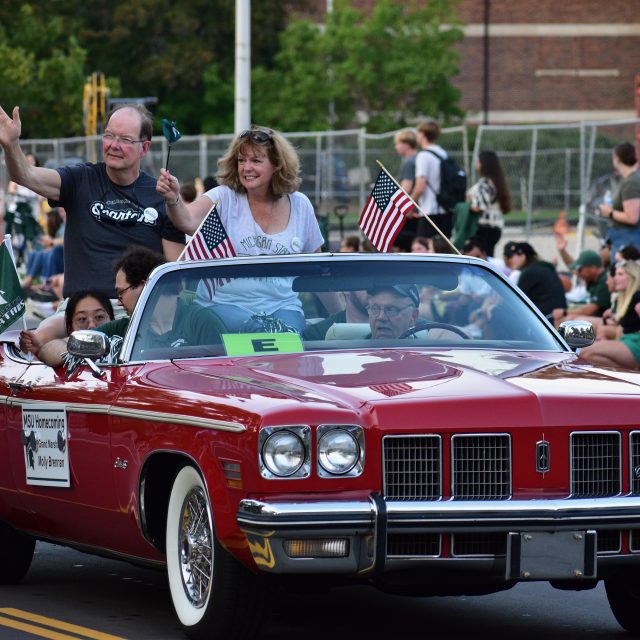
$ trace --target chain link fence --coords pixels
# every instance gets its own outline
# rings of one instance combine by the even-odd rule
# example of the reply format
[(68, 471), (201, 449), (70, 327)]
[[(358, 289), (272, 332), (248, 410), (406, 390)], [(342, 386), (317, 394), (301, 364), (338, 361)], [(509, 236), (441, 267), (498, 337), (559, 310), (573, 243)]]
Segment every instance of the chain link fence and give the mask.
[[(480, 126), (475, 131), (463, 126), (443, 129), (439, 142), (467, 172), (470, 184), (476, 179), (474, 161), (480, 150), (494, 150), (500, 158), (508, 178), (514, 201), (514, 213), (507, 217), (507, 225), (523, 225), (523, 235), (527, 237), (537, 228), (547, 225), (563, 210), (579, 230), (579, 247), (587, 227), (599, 236), (607, 232), (602, 223), (591, 214), (606, 190), (616, 186), (611, 164), (611, 150), (618, 142), (635, 140), (640, 130), (640, 119), (620, 121), (582, 122), (574, 125)], [(311, 200), (325, 232), (338, 229), (340, 234), (355, 228), (355, 222), (379, 171), (378, 161), (394, 176), (397, 172), (400, 161), (394, 150), (394, 131), (381, 134), (369, 134), (363, 129), (327, 132), (294, 132), (285, 134), (298, 150), (302, 168), (302, 190)], [(171, 148), (170, 170), (183, 182), (215, 174), (218, 162), (232, 138), (232, 134), (184, 136)], [(23, 149), (36, 155), (43, 166), (55, 167), (80, 162), (100, 160), (101, 154), (101, 138), (97, 136), (61, 139), (24, 140)], [(143, 169), (156, 176), (166, 160), (168, 149), (166, 138), (154, 137), (150, 151), (144, 159)], [(0, 166), (0, 184), (5, 197), (8, 179), (3, 157)]]

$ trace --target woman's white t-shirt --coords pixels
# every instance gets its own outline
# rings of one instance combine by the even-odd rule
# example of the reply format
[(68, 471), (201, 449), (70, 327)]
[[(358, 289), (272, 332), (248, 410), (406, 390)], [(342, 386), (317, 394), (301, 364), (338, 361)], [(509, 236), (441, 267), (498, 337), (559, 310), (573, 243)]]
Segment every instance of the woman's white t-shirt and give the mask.
[[(204, 194), (216, 203), (219, 216), (237, 256), (282, 255), (297, 253), (314, 253), (324, 242), (311, 202), (305, 195), (299, 192), (294, 192), (288, 195), (291, 210), (287, 227), (280, 233), (266, 234), (253, 218), (246, 194), (236, 192), (225, 186), (217, 186)], [(301, 303), (296, 293), (292, 291), (291, 278), (241, 278), (217, 287), (213, 299), (208, 292), (208, 288), (201, 283), (197, 290), (197, 301), (202, 304), (231, 304), (255, 313), (272, 313), (279, 309), (301, 309)]]

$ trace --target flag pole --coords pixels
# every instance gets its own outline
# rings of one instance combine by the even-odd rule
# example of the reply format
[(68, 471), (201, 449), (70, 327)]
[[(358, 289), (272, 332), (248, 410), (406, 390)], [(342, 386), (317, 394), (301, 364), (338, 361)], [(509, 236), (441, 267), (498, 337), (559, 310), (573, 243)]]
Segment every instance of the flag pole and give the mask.
[[(15, 258), (11, 241), (11, 234), (4, 234), (4, 242), (7, 247), (10, 256), (15, 268)], [(25, 331), (29, 330), (28, 329), (26, 318), (26, 313), (23, 313), (22, 317), (23, 319), (23, 326)], [(17, 274), (17, 268), (16, 271)]]
[(209, 215), (214, 208), (219, 202), (219, 200), (215, 200), (212, 205), (194, 232), (191, 239), (185, 246), (181, 253), (176, 260), (176, 262), (180, 262), (182, 259), (189, 245), (197, 235), (203, 225), (207, 219)]
[(432, 220), (411, 197), (401, 186), (379, 160), (375, 162), (380, 166), (402, 192), (406, 194), (409, 199), (415, 207), (428, 221), (437, 232), (458, 255), (462, 255), (461, 253), (452, 243), (440, 229)]

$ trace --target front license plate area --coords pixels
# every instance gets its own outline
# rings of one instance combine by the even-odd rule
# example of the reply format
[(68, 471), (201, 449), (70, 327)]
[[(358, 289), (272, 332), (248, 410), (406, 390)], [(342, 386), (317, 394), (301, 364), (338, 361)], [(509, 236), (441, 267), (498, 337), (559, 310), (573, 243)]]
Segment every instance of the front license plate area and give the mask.
[(530, 532), (512, 532), (508, 534), (506, 573), (507, 579), (520, 580), (583, 579), (596, 577), (597, 535), (595, 531), (563, 531), (555, 532), (534, 531)]

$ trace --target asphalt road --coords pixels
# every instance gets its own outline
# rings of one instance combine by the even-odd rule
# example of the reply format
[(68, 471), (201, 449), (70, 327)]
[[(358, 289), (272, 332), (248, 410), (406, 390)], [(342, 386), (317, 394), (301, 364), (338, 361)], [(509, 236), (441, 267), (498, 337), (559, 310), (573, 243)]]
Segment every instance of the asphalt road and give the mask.
[[(583, 593), (557, 591), (544, 583), (515, 586), (508, 592), (478, 597), (411, 598), (388, 596), (368, 587), (343, 588), (317, 595), (293, 595), (284, 593), (279, 597), (268, 626), (260, 636), (262, 640), (335, 640), (358, 638), (427, 638), (431, 640), (488, 637), (497, 640), (539, 640), (543, 638), (566, 640), (612, 640), (630, 637), (617, 624), (610, 611), (602, 585)], [(184, 638), (174, 615), (164, 573), (137, 568), (125, 563), (95, 557), (53, 545), (38, 543), (32, 568), (20, 586), (0, 586), (0, 640), (17, 640), (41, 638), (85, 640), (89, 638), (99, 640), (171, 640)], [(6, 626), (6, 619), (31, 625), (31, 632)]]

